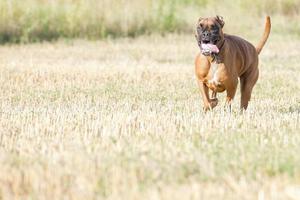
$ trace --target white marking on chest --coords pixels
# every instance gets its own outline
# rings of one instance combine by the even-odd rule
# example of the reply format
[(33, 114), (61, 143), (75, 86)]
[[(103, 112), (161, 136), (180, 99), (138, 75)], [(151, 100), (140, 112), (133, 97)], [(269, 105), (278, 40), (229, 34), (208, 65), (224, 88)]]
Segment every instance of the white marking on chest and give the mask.
[(209, 84), (213, 84), (217, 86), (221, 84), (220, 83), (218, 79), (218, 65), (215, 63), (211, 63), (211, 69), (212, 75), (212, 79), (208, 81)]

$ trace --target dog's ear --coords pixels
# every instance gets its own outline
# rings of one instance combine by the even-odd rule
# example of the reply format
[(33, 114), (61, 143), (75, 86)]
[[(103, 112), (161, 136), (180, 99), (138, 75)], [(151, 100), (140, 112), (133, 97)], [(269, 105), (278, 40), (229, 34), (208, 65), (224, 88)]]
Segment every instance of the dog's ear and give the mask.
[(205, 18), (201, 17), (198, 19), (198, 23), (201, 23), (199, 22)]
[(198, 41), (199, 37), (198, 26), (198, 24), (196, 29), (194, 29), (194, 35), (197, 41)]
[(197, 27), (200, 26), (200, 22), (205, 18), (201, 17), (200, 17), (197, 22)]
[(201, 17), (200, 17), (197, 22), (196, 26), (196, 30), (195, 28), (194, 33), (196, 40), (198, 40), (199, 34), (199, 29), (201, 29), (202, 28), (200, 24), (200, 22), (205, 18)]
[(220, 24), (221, 28), (223, 28), (225, 23), (222, 16), (217, 15), (216, 18), (217, 22)]

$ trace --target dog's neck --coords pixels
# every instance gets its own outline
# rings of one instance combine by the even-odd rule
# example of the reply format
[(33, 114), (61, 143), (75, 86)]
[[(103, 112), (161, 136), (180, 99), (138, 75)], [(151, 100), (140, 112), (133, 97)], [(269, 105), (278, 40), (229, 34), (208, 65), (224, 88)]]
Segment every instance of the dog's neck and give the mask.
[(223, 47), (225, 43), (225, 39), (223, 36), (223, 39), (219, 41), (219, 45), (217, 45), (217, 46), (219, 50), (219, 52), (221, 52)]
[(214, 63), (219, 64), (223, 62), (222, 59), (223, 50), (222, 52), (225, 42), (225, 38), (224, 38), (219, 42), (219, 46), (218, 44), (217, 46), (219, 50), (220, 51), (216, 54), (217, 53), (213, 53), (212, 55), (207, 56), (210, 63)]

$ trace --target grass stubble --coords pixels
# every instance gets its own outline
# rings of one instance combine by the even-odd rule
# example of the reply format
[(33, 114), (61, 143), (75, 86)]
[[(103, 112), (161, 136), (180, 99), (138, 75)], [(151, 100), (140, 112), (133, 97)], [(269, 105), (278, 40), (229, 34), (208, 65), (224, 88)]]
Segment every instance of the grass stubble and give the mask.
[[(90, 42), (81, 40), (63, 42), (4, 46), (0, 47), (0, 98), (1, 102), (0, 123), (0, 198), (6, 199), (185, 199), (299, 199), (300, 193), (299, 94), (299, 40), (273, 35), (261, 55), (260, 77), (247, 113), (240, 115), (238, 111), (240, 94), (238, 93), (234, 101), (232, 114), (223, 110), (224, 94), (219, 95), (220, 104), (214, 111), (204, 114), (194, 75), (193, 59), (198, 50), (192, 36), (188, 35), (168, 35), (164, 37), (155, 36), (142, 36), (135, 39), (122, 39)], [(289, 51), (283, 51), (281, 46), (286, 46)]]

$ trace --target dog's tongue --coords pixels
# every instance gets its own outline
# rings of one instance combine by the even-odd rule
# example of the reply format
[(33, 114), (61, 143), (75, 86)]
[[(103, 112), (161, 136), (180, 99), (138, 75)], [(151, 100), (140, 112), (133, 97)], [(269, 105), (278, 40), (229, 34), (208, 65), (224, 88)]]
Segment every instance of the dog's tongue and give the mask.
[(210, 44), (201, 44), (202, 50), (204, 51), (208, 51), (212, 53), (218, 53), (219, 51), (218, 47), (216, 45)]

